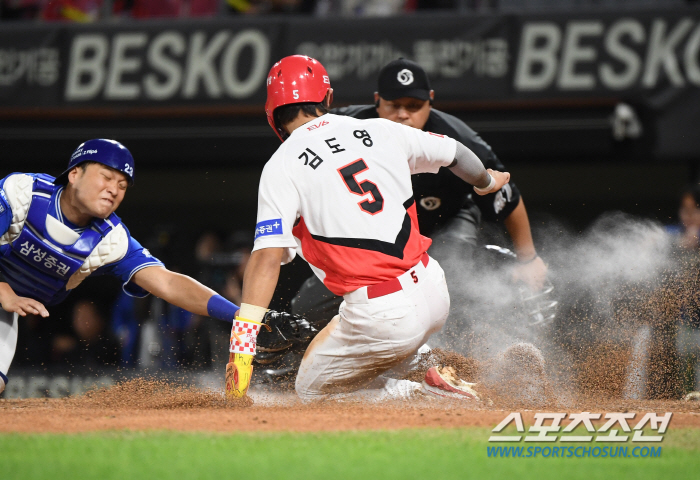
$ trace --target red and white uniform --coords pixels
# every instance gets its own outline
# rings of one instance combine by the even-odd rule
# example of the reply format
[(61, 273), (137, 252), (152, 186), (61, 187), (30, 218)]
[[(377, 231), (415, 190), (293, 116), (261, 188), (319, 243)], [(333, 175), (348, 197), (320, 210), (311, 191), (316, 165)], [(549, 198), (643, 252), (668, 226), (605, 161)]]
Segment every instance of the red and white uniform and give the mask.
[(300, 367), (296, 387), (302, 399), (374, 388), (376, 396), (401, 396), (418, 388), (413, 382), (388, 380), (383, 384), (378, 375), (396, 367), (414, 354), (445, 322), (449, 308), (449, 297), (440, 265), (425, 254), (432, 241), (419, 233), (410, 174), (435, 172), (454, 161), (457, 143), (451, 138), (427, 133), (383, 119), (362, 120), (326, 114), (294, 130), (265, 166), (259, 186), (258, 213), (254, 250), (266, 248), (286, 248), (283, 264), (291, 261), (298, 252), (331, 291), (345, 297), (339, 313), (309, 346)]
[[(281, 247), (289, 249), (283, 263), (290, 262), (297, 252), (311, 265), (315, 273), (334, 294), (343, 295), (360, 287), (379, 283), (401, 275), (418, 262), (432, 241), (419, 233), (410, 175), (416, 173), (435, 172), (454, 161), (456, 146), (454, 139), (430, 134), (383, 119), (363, 120), (327, 114), (293, 131), (265, 166), (260, 183), (258, 203), (258, 227), (254, 249)], [(259, 231), (269, 222), (281, 221), (281, 229), (270, 229), (271, 233)]]

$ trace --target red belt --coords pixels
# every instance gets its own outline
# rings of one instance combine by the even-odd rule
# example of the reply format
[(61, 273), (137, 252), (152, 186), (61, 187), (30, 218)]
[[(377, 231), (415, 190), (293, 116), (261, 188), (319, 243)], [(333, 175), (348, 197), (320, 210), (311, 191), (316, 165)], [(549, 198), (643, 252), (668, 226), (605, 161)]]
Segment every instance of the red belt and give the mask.
[[(402, 286), (398, 278), (393, 278), (393, 279), (373, 285), (367, 286), (367, 298), (370, 299), (376, 298), (402, 290)], [(425, 252), (421, 258), (422, 265), (427, 266), (429, 259), (429, 255)]]

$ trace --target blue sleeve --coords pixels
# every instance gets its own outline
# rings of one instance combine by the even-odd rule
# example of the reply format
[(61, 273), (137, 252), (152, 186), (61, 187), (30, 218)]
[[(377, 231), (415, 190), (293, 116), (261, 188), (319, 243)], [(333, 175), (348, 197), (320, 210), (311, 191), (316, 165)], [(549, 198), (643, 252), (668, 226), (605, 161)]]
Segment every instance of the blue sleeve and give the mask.
[(0, 181), (0, 236), (4, 235), (8, 230), (11, 224), (13, 215), (9, 201), (7, 197), (3, 188), (7, 176)]
[(138, 297), (145, 297), (150, 293), (148, 292), (131, 281), (134, 274), (144, 268), (152, 266), (164, 266), (162, 262), (156, 258), (136, 240), (129, 236), (129, 243), (128, 250), (124, 258), (117, 262), (109, 264), (99, 268), (93, 275), (109, 275), (119, 278), (123, 283), (123, 287), (124, 292), (131, 296)]

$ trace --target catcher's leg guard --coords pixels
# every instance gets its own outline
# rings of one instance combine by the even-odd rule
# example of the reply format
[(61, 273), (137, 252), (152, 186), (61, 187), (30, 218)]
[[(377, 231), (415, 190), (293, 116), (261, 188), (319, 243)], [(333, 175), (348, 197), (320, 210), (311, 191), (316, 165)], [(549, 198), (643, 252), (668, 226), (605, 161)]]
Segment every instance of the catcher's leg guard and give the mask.
[(229, 362), (226, 367), (226, 397), (230, 399), (235, 398), (239, 398), (245, 396), (249, 387), (253, 369), (252, 364), (256, 349), (256, 341), (260, 328), (261, 324), (253, 321), (244, 319), (238, 317), (233, 321), (230, 344), (230, 353)]

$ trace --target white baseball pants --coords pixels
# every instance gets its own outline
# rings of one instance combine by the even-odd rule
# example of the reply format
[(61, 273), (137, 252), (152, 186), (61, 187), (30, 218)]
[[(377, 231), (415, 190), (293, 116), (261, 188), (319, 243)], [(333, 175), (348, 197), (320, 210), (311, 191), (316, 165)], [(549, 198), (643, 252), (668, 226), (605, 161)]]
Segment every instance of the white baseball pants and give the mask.
[(338, 315), (316, 336), (307, 349), (299, 369), (296, 384), (297, 394), (304, 400), (320, 399), (329, 397), (374, 400), (411, 397), (421, 385), (415, 382), (391, 379), (381, 376), (384, 372), (400, 369), (412, 361), (417, 350), (424, 345), (430, 336), (441, 329), (447, 318), (450, 301), (443, 271), (438, 262), (431, 258), (425, 266), (422, 261), (398, 278), (402, 289), (376, 298), (368, 298), (367, 287), (363, 287), (344, 296)]
[[(15, 353), (18, 335), (18, 315), (15, 313), (9, 313), (0, 309), (0, 373), (6, 376)], [(0, 394), (4, 389), (4, 383), (0, 377)]]

